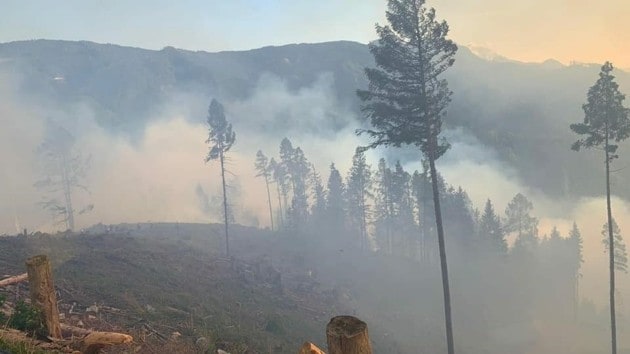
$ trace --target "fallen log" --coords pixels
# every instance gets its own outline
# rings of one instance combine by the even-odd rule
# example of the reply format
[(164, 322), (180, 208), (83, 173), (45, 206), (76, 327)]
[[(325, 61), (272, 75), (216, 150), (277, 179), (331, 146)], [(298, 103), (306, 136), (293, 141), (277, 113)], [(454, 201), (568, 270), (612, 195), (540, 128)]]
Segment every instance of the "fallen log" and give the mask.
[(108, 332), (92, 332), (82, 339), (81, 344), (81, 350), (83, 354), (94, 354), (99, 353), (100, 349), (113, 345), (127, 344), (133, 342), (133, 337), (129, 335), (120, 333)]
[(69, 341), (69, 345), (73, 348), (80, 349), (83, 354), (92, 354), (99, 353), (100, 349), (114, 345), (127, 344), (133, 342), (133, 337), (126, 334), (114, 332), (104, 332), (94, 331), (64, 324), (60, 324), (61, 328), (64, 333), (68, 333), (76, 337)]
[(325, 354), (325, 352), (323, 351), (315, 345), (309, 342), (305, 342), (301, 348), (298, 354)]
[(14, 276), (13, 276), (0, 280), (0, 287), (11, 285), (22, 282), (28, 280), (28, 275), (29, 274), (26, 273)]

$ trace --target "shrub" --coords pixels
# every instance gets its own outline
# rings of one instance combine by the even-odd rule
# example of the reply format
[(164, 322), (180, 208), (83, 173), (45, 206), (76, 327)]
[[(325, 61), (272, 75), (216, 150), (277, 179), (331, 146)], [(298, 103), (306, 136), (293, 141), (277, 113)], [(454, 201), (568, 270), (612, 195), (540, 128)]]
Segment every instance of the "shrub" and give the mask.
[(41, 312), (33, 306), (21, 300), (16, 303), (16, 305), (13, 314), (9, 320), (9, 326), (16, 329), (32, 334), (39, 333), (43, 333), (44, 327), (43, 318)]

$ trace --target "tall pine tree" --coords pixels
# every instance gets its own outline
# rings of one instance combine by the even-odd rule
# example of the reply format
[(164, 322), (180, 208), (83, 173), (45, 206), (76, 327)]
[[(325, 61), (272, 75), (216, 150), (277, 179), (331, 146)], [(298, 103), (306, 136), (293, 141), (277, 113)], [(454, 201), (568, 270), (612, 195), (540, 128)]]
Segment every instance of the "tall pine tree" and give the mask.
[(368, 239), (368, 230), (367, 223), (369, 212), (369, 207), (368, 200), (372, 195), (371, 191), (372, 183), (372, 173), (370, 167), (367, 163), (364, 152), (357, 149), (353, 158), (353, 162), (347, 180), (347, 189), (346, 191), (348, 203), (348, 215), (352, 225), (357, 232), (360, 248), (362, 251), (368, 248), (369, 244)]
[(570, 129), (582, 137), (571, 146), (573, 150), (578, 151), (582, 148), (603, 148), (605, 159), (608, 238), (611, 249), (609, 256), (610, 290), (611, 348), (613, 354), (617, 354), (615, 303), (615, 248), (612, 215), (610, 181), (610, 163), (617, 157), (616, 153), (618, 147), (617, 143), (627, 139), (630, 135), (630, 111), (622, 105), (626, 95), (621, 93), (612, 73), (613, 67), (612, 63), (606, 62), (601, 69), (597, 82), (589, 90), (587, 96), (587, 103), (582, 106), (585, 114), (583, 123), (571, 124)]
[(449, 146), (444, 140), (439, 138), (442, 123), (452, 93), (449, 89), (446, 80), (439, 76), (453, 64), (457, 46), (447, 36), (450, 29), (445, 21), (439, 22), (436, 18), (435, 9), (426, 9), (424, 0), (389, 0), (386, 15), (389, 25), (384, 26), (376, 25), (379, 40), (370, 45), (370, 50), (374, 57), (377, 67), (365, 70), (370, 84), (368, 90), (359, 90), (358, 94), (363, 103), (363, 110), (369, 119), (373, 128), (365, 131), (373, 140), (369, 147), (413, 145), (420, 149), (429, 162), (432, 184), (442, 275), (446, 335), (448, 354), (454, 354), (454, 348), (450, 296), (446, 252), (435, 161), (446, 152)]
[(263, 177), (265, 182), (268, 199), (268, 203), (271, 229), (273, 232), (274, 228), (274, 223), (271, 200), (271, 196), (269, 186), (270, 175), (269, 162), (268, 158), (264, 154), (260, 149), (256, 155), (255, 168), (257, 172), (257, 177)]
[(227, 122), (225, 115), (223, 106), (214, 98), (209, 106), (208, 113), (207, 122), (209, 126), (209, 137), (205, 142), (211, 146), (205, 160), (207, 162), (218, 159), (220, 163), (223, 195), (223, 208), (224, 214), (225, 236), (226, 255), (230, 256), (229, 247), (228, 220), (228, 206), (226, 185), (225, 174), (226, 170), (225, 168), (226, 154), (231, 148), (235, 142), (236, 138), (235, 132), (232, 129), (232, 124)]

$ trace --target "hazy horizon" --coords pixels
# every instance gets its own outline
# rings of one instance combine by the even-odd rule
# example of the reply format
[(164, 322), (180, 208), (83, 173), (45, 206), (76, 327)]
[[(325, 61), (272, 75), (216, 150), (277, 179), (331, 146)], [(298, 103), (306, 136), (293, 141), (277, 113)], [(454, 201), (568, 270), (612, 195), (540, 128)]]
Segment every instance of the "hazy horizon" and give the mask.
[[(347, 0), (343, 2), (327, 0), (312, 3), (281, 0), (265, 3), (248, 0), (229, 2), (192, 0), (183, 2), (153, 1), (144, 0), (131, 3), (119, 0), (100, 3), (77, 1), (65, 1), (51, 6), (45, 1), (24, 2), (17, 0), (9, 0), (4, 6), (5, 20), (0, 25), (0, 42), (43, 38), (92, 41), (151, 49), (159, 49), (169, 46), (190, 50), (220, 51), (253, 49), (271, 45), (349, 40), (365, 43), (375, 40), (374, 23), (385, 23), (386, 2), (379, 0)], [(486, 48), (505, 57), (524, 62), (542, 62), (548, 59), (554, 59), (566, 64), (573, 62), (588, 63), (601, 63), (609, 61), (621, 68), (630, 68), (630, 23), (624, 20), (623, 14), (630, 13), (630, 3), (622, 0), (610, 0), (591, 7), (591, 2), (580, 0), (538, 0), (520, 4), (495, 0), (485, 0), (472, 3), (465, 0), (450, 1), (430, 0), (426, 4), (436, 8), (438, 19), (447, 19), (451, 29), (451, 38), (462, 45)], [(44, 7), (48, 16), (39, 15)]]

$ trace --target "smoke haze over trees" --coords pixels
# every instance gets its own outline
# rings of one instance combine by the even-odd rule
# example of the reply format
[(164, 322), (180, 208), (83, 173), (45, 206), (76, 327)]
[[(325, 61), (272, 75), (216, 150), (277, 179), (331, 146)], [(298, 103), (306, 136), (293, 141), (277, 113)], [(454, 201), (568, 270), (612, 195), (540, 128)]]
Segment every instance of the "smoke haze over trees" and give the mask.
[[(4, 124), (0, 136), (4, 168), (0, 175), (0, 234), (14, 234), (23, 229), (53, 231), (64, 229), (39, 204), (43, 192), (32, 185), (41, 176), (37, 147), (47, 140), (49, 118), (74, 137), (73, 148), (92, 159), (82, 178), (90, 193), (76, 190), (71, 209), (79, 211), (93, 203), (95, 210), (75, 218), (75, 230), (93, 225), (144, 222), (223, 223), (221, 174), (216, 163), (204, 165), (200, 158), (208, 153), (206, 115), (210, 98), (221, 101), (240, 140), (229, 151), (231, 159), (226, 181), (234, 223), (265, 228), (273, 226), (284, 240), (275, 245), (279, 251), (292, 245), (312, 250), (312, 255), (299, 254), (323, 283), (336, 285), (368, 323), (378, 323), (400, 342), (404, 354), (423, 344), (444, 353), (438, 249), (429, 167), (415, 149), (355, 151), (369, 142), (354, 135), (355, 129), (366, 129), (354, 90), (368, 87), (362, 68), (375, 66), (366, 45), (350, 42), (293, 45), (240, 52), (206, 53), (167, 48), (154, 51), (85, 42), (27, 41), (0, 44), (0, 116)], [(444, 74), (454, 94), (442, 130), (452, 147), (437, 163), (438, 185), (448, 250), (456, 328), (456, 346), (466, 353), (554, 353), (594, 349), (587, 343), (608, 343), (607, 258), (600, 233), (606, 220), (602, 198), (603, 172), (600, 154), (574, 153), (567, 148), (576, 140), (568, 125), (580, 119), (585, 96), (601, 65), (562, 65), (550, 62), (540, 64), (484, 60), (460, 45), (454, 66)], [(630, 230), (627, 181), (629, 168), (611, 174), (614, 204), (619, 230)], [(630, 285), (627, 275), (618, 271), (619, 348), (630, 347), (628, 308)], [(615, 165), (620, 168), (630, 163), (627, 147), (620, 145)], [(629, 91), (630, 73), (614, 71), (622, 91)], [(255, 165), (258, 150), (267, 157)], [(268, 180), (255, 176), (263, 171)]]

